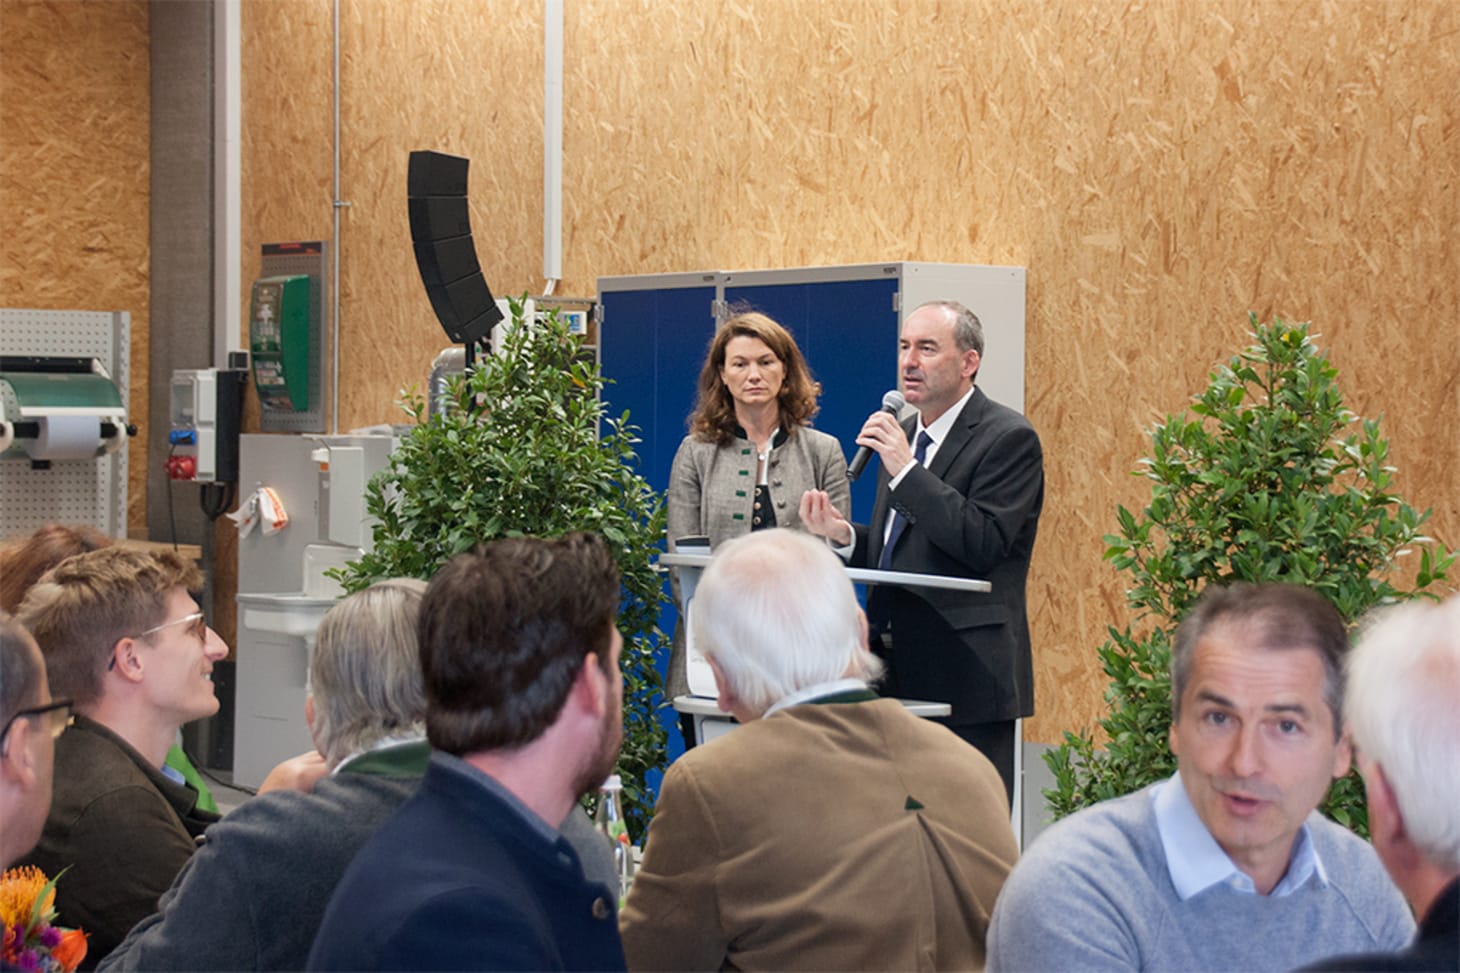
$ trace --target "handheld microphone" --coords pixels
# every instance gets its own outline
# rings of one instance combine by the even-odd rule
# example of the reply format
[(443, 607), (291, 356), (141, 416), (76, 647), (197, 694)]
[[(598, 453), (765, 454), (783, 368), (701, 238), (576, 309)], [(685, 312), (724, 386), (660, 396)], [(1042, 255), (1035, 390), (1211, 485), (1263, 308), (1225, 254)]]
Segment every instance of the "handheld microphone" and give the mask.
[[(854, 481), (862, 474), (874, 451), (871, 447), (863, 445), (858, 450), (848, 467), (847, 476), (850, 481)], [(905, 404), (904, 396), (898, 390), (889, 390), (883, 397), (880, 411), (885, 412), (897, 417)]]

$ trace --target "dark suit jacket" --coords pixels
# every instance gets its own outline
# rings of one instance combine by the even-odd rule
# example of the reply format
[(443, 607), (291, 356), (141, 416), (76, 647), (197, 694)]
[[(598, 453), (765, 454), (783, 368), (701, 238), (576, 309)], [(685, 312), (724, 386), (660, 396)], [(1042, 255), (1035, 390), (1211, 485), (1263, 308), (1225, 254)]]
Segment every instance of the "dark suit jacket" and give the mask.
[(309, 970), (624, 970), (624, 960), (616, 925), (615, 893), (585, 879), (578, 856), (564, 837), (549, 840), (516, 809), (476, 779), (469, 769), (435, 752), (418, 791), (363, 847), (342, 878), (331, 899), (309, 957)]
[(197, 793), (185, 785), (174, 783), (109, 728), (80, 715), (56, 741), (52, 803), (39, 844), (22, 863), (37, 865), (51, 878), (68, 869), (57, 881), (55, 906), (64, 925), (89, 932), (88, 951), (81, 969), (90, 970), (123, 940), (132, 926), (156, 910), (158, 899), (196, 850), (196, 839), (219, 816), (196, 807)]
[[(852, 564), (873, 568), (879, 563), (886, 523), (892, 509), (900, 511), (908, 522), (892, 554), (891, 570), (988, 580), (993, 587), (989, 594), (970, 594), (939, 589), (875, 586), (868, 599), (873, 625), (889, 624), (894, 644), (886, 691), (893, 696), (950, 702), (953, 725), (1008, 720), (1033, 714), (1033, 675), (1025, 587), (1044, 491), (1041, 446), (1036, 432), (1022, 415), (993, 401), (976, 388), (928, 466), (912, 468), (892, 492), (886, 470), (882, 470), (871, 524), (858, 529)], [(910, 441), (916, 426), (916, 418), (903, 422)]]

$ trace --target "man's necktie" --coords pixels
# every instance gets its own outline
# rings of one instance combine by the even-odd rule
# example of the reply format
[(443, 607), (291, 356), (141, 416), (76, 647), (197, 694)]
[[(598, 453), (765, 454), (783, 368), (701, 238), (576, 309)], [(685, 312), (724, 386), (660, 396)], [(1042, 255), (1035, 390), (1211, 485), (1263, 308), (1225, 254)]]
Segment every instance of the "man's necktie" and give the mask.
[[(878, 569), (890, 571), (892, 552), (906, 525), (906, 521), (900, 512), (894, 510), (891, 528), (879, 560)], [(914, 459), (920, 466), (924, 462), (927, 450), (933, 441), (925, 430), (919, 433), (915, 444)]]

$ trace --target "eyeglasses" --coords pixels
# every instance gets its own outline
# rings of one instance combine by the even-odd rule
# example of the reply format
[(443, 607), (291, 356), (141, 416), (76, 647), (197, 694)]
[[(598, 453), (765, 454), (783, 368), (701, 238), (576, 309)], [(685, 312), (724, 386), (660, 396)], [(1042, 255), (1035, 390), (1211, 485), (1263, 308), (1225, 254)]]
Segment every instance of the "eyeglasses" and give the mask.
[[(206, 645), (207, 633), (207, 627), (206, 616), (201, 610), (173, 620), (162, 623), (131, 637), (140, 640), (170, 627), (187, 624), (191, 626), (190, 632), (202, 643)], [(115, 668), (116, 658), (114, 654), (108, 662), (107, 670), (111, 671)]]
[(73, 723), (72, 704), (71, 699), (57, 699), (48, 704), (22, 709), (15, 713), (0, 731), (0, 748), (3, 748), (11, 727), (19, 720), (49, 715), (49, 731), (53, 739), (58, 738), (65, 729)]
[(135, 636), (136, 639), (142, 639), (170, 627), (187, 624), (192, 626), (191, 632), (201, 641), (206, 641), (207, 627), (205, 614), (200, 611), (155, 626)]

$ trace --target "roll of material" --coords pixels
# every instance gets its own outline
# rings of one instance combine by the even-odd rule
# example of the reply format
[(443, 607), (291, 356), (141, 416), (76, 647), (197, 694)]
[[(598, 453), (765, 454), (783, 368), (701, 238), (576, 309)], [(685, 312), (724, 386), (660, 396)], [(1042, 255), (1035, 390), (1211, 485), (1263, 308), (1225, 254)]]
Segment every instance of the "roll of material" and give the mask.
[(33, 459), (59, 460), (88, 459), (97, 456), (103, 449), (100, 433), (100, 421), (98, 417), (78, 415), (45, 416), (39, 423), (40, 428), (38, 437), (29, 443), (28, 452)]
[[(121, 430), (126, 426), (126, 415), (119, 390), (106, 375), (94, 373), (0, 372), (0, 422), (13, 433), (5, 455), (28, 457), (33, 460), (68, 460), (91, 459), (111, 451), (124, 436)], [(111, 437), (103, 436), (103, 425), (116, 430)]]

